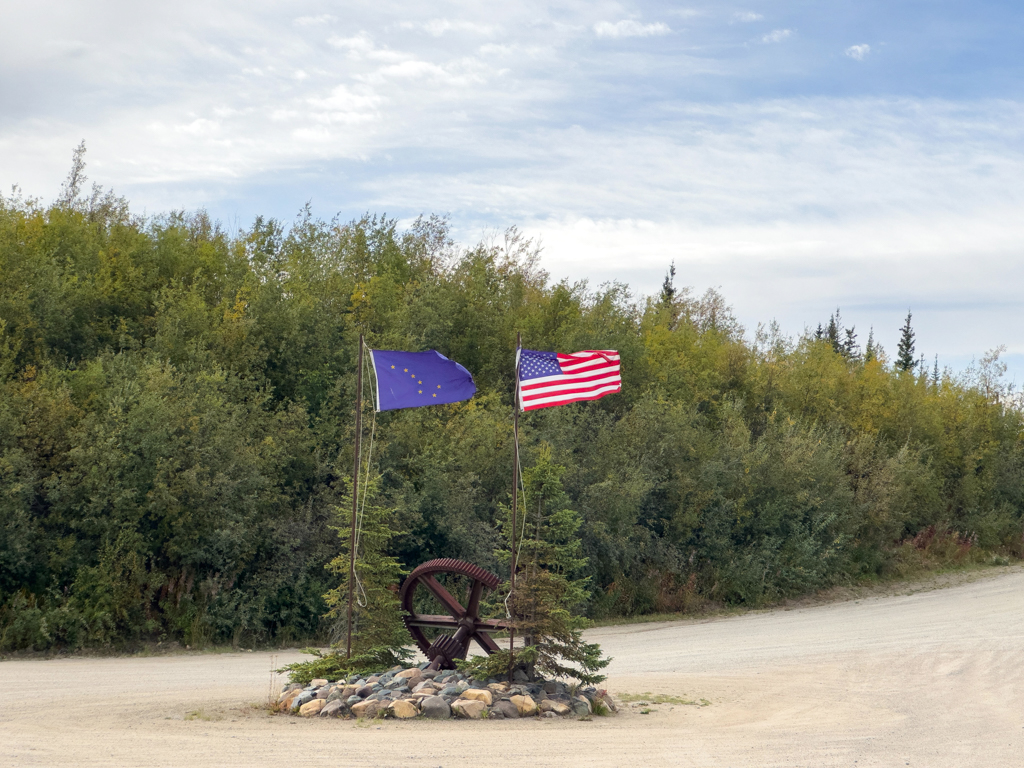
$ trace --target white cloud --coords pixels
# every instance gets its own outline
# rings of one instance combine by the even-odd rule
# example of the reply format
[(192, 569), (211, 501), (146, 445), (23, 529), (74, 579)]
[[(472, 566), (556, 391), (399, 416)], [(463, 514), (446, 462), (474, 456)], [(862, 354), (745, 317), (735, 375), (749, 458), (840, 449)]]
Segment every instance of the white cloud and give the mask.
[(439, 37), (450, 31), (456, 31), (467, 32), (479, 35), (489, 36), (493, 35), (495, 30), (492, 25), (476, 23), (463, 20), (451, 20), (446, 19), (432, 19), (420, 25), (422, 29), (432, 36)]
[(337, 20), (335, 16), (328, 14), (324, 14), (316, 16), (304, 16), (294, 19), (293, 23), (297, 26), (315, 26), (329, 24)]
[[(306, 113), (313, 121), (323, 123), (337, 123), (349, 125), (359, 123), (365, 123), (378, 119), (383, 98), (371, 89), (364, 87), (357, 90), (343, 84), (334, 87), (328, 96), (321, 98), (314, 97), (307, 100), (314, 109), (312, 113)], [(293, 111), (288, 113), (289, 118), (296, 117), (300, 114)]]
[(335, 48), (348, 50), (351, 55), (357, 56), (369, 54), (375, 50), (375, 46), (371, 37), (364, 30), (356, 35), (348, 37), (343, 37), (335, 35), (328, 38), (328, 44)]
[(737, 11), (732, 14), (732, 20), (735, 22), (747, 23), (761, 20), (764, 18), (762, 14), (750, 11)]
[(786, 39), (791, 36), (792, 31), (788, 29), (777, 29), (767, 34), (762, 37), (762, 42), (767, 44), (772, 43), (778, 43)]
[(662, 22), (646, 24), (630, 19), (613, 22), (601, 21), (593, 26), (594, 31), (599, 38), (619, 38), (657, 36), (669, 34), (672, 30)]
[(845, 50), (845, 55), (861, 62), (871, 50), (870, 45), (866, 44), (860, 44), (851, 46)]
[[(822, 321), (839, 305), (848, 324), (855, 324), (863, 344), (872, 325), (876, 339), (892, 352), (908, 305), (913, 308), (919, 349), (930, 356), (938, 352), (941, 364), (1010, 342), (1010, 352), (1024, 352), (1024, 339), (1006, 332), (1004, 317), (1024, 311), (1018, 288), (1024, 284), (1024, 267), (1019, 258), (1020, 227), (1007, 223), (1011, 207), (1002, 205), (983, 217), (952, 215), (938, 222), (929, 216), (880, 215), (855, 222), (783, 223), (706, 225), (645, 219), (571, 217), (524, 222), (524, 231), (544, 242), (544, 266), (555, 278), (589, 279), (593, 286), (609, 280), (627, 281), (637, 291), (655, 294), (670, 262), (676, 262), (677, 284), (692, 286), (698, 291), (718, 286), (748, 329), (776, 318), (791, 335)], [(976, 242), (986, 242), (985, 255), (975, 259)]]

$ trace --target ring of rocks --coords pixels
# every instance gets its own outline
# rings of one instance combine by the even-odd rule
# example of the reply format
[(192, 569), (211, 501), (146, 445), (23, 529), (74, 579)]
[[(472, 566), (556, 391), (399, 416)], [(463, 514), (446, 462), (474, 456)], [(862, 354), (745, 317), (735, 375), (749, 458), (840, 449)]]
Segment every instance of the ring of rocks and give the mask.
[(274, 707), (276, 711), (303, 717), (430, 719), (510, 719), (528, 717), (559, 718), (614, 714), (618, 707), (608, 692), (592, 687), (573, 686), (557, 680), (541, 680), (529, 682), (471, 679), (456, 671), (427, 669), (425, 665), (409, 668), (395, 667), (382, 673), (365, 676), (357, 675), (332, 683), (325, 679), (313, 679), (309, 685), (291, 684), (282, 691)]

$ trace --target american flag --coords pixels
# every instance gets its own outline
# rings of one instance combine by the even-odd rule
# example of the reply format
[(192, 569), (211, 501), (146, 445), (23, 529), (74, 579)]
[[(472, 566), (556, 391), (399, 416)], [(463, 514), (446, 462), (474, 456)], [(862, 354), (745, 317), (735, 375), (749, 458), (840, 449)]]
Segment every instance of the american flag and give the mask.
[(554, 406), (585, 400), (594, 400), (621, 390), (620, 362), (617, 350), (589, 350), (568, 354), (520, 349), (519, 354), (519, 376), (520, 380), (519, 397), (520, 407), (525, 411)]

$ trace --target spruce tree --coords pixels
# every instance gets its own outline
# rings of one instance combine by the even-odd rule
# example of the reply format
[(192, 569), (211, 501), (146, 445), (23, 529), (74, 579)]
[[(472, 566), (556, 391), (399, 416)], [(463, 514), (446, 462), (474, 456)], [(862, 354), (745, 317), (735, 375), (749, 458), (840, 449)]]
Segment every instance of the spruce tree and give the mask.
[(934, 365), (932, 373), (932, 382), (933, 386), (938, 387), (940, 379), (937, 353), (934, 359)]
[(842, 345), (840, 339), (841, 321), (841, 317), (838, 307), (835, 314), (830, 317), (826, 332), (826, 337), (832, 346), (833, 350), (838, 354), (842, 354)]
[(316, 649), (306, 649), (315, 659), (285, 666), (293, 681), (305, 683), (314, 678), (338, 679), (352, 672), (372, 672), (409, 662), (413, 654), (405, 647), (411, 639), (405, 627), (397, 594), (397, 586), (405, 572), (397, 559), (388, 552), (391, 541), (399, 532), (393, 528), (394, 511), (379, 502), (379, 477), (370, 477), (360, 491), (360, 512), (357, 527), (355, 601), (353, 615), (351, 659), (346, 654), (348, 597), (351, 527), (351, 491), (334, 510), (336, 525), (332, 526), (341, 540), (341, 552), (324, 567), (341, 577), (340, 584), (323, 595), (329, 609), (325, 617), (334, 620), (336, 642), (329, 653), (323, 654)]
[(673, 260), (664, 280), (660, 297), (660, 303), (664, 308), (669, 309), (673, 307), (676, 294), (676, 290), (674, 286), (674, 280), (676, 272)]
[[(554, 463), (550, 444), (541, 445), (535, 464), (523, 472), (525, 495), (520, 521), (516, 591), (510, 607), (517, 634), (523, 638), (524, 647), (516, 651), (516, 663), (532, 680), (537, 674), (574, 677), (584, 683), (597, 683), (605, 678), (599, 673), (611, 660), (602, 656), (599, 645), (583, 641), (582, 632), (591, 623), (579, 613), (590, 596), (589, 577), (581, 577), (589, 561), (583, 554), (579, 532), (582, 516), (570, 508), (570, 500), (563, 488), (561, 478), (566, 468)], [(508, 650), (503, 650), (488, 659), (461, 665), (465, 668), (492, 671), (508, 667)], [(506, 539), (511, 532), (511, 517), (506, 514), (504, 527)], [(507, 563), (510, 559), (508, 550), (496, 552), (498, 558)]]
[(855, 326), (845, 329), (845, 338), (842, 345), (843, 349), (842, 352), (844, 356), (851, 360), (855, 361), (859, 359), (859, 348), (856, 342), (857, 336), (855, 330)]
[(814, 335), (816, 340), (829, 342), (834, 352), (851, 360), (859, 360), (859, 348), (856, 342), (857, 336), (854, 326), (843, 328), (840, 308), (837, 308), (834, 314), (830, 316), (827, 326), (818, 325)]
[(914, 369), (916, 362), (914, 355), (915, 349), (915, 334), (911, 325), (912, 314), (908, 309), (908, 314), (901, 332), (901, 337), (898, 345), (895, 366), (899, 371), (910, 372)]
[(867, 363), (877, 359), (878, 356), (876, 346), (873, 335), (873, 325), (869, 330), (869, 334), (864, 355), (864, 362)]

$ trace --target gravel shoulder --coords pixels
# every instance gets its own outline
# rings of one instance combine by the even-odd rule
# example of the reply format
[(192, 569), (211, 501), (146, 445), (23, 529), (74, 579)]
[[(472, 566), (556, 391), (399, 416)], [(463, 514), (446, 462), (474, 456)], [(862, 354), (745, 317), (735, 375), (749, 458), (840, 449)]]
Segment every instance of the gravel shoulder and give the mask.
[(1024, 569), (1017, 565), (845, 596), (840, 602), (794, 604), (770, 611), (695, 620), (603, 627), (587, 633), (613, 657), (607, 685), (613, 695), (631, 700), (618, 717), (577, 720), (328, 722), (270, 715), (264, 705), (285, 680), (271, 669), (302, 657), (299, 652), (196, 654), (155, 657), (16, 660), (0, 663), (0, 766), (245, 766), (298, 761), (307, 766), (499, 766), (514, 760), (537, 766), (589, 765), (596, 766), (1020, 766), (1024, 743)]

